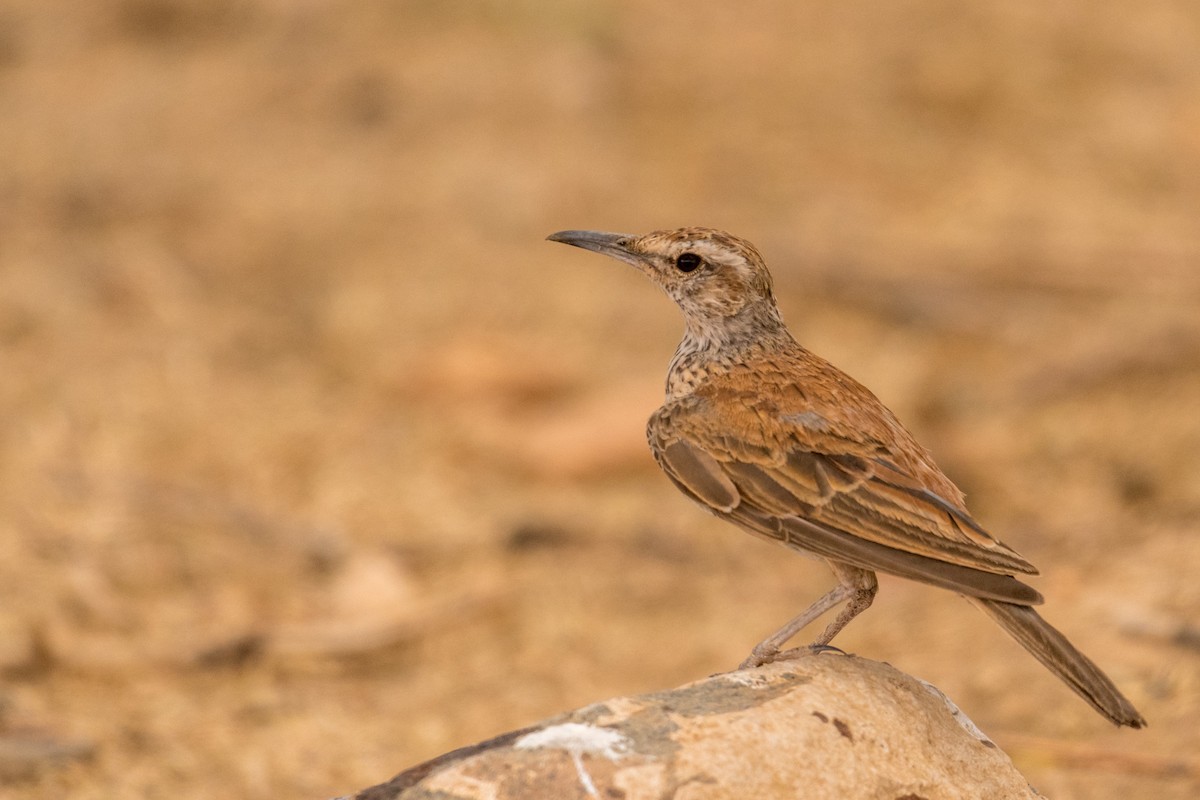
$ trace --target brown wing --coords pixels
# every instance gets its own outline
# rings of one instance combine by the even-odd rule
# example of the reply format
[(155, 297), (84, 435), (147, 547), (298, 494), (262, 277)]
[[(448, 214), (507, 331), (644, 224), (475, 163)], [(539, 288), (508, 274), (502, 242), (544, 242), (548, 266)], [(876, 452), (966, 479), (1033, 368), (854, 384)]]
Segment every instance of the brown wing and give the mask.
[[(937, 470), (923, 461), (925, 453), (912, 441), (913, 452), (892, 453), (878, 443), (882, 438), (855, 437), (853, 427), (834, 428), (812, 412), (769, 413), (738, 403), (709, 404), (699, 396), (661, 408), (651, 419), (647, 433), (658, 463), (682, 491), (714, 512), (748, 529), (818, 555), (862, 567), (896, 574), (976, 596), (1025, 603), (1041, 602), (1038, 593), (1010, 576), (1014, 573), (1036, 574), (1035, 567), (980, 527), (961, 506), (927, 487), (929, 483), (952, 490), (954, 486), (937, 471), (935, 480), (920, 480), (900, 462)], [(715, 404), (725, 409), (714, 417)]]

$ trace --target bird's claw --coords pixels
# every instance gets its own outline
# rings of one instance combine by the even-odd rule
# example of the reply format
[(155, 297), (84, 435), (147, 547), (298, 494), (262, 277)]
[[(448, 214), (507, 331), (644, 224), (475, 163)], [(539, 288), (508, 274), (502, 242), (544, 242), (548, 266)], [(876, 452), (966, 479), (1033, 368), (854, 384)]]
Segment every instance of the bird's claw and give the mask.
[(771, 663), (777, 659), (780, 654), (778, 648), (764, 648), (760, 646), (756, 646), (745, 660), (738, 665), (739, 670), (753, 669)]
[(792, 660), (811, 655), (818, 655), (830, 652), (845, 656), (850, 656), (845, 651), (835, 646), (827, 644), (812, 644), (794, 648), (784, 651), (755, 648), (749, 657), (739, 665), (738, 670), (752, 669), (774, 662)]

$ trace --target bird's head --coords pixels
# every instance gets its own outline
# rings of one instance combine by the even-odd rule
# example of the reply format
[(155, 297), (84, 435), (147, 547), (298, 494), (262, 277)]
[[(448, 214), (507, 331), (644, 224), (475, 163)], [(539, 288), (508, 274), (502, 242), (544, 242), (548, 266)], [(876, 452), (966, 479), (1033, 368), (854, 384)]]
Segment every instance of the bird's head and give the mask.
[(698, 227), (691, 227), (637, 235), (577, 230), (561, 231), (550, 235), (548, 239), (604, 254), (634, 266), (664, 290), (681, 307), (690, 331), (700, 334), (730, 325), (733, 319), (756, 318), (760, 325), (779, 323), (770, 275), (760, 254), (750, 242), (720, 230)]

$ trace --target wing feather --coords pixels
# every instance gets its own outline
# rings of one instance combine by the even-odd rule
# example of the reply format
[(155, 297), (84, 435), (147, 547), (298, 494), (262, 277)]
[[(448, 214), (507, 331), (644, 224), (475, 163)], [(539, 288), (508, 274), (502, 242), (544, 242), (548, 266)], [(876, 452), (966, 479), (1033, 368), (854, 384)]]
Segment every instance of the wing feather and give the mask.
[(715, 510), (729, 512), (739, 503), (740, 497), (736, 487), (721, 465), (703, 450), (683, 441), (676, 441), (664, 447), (660, 461), (675, 480), (687, 488), (688, 493)]
[[(1013, 573), (1036, 574), (1035, 567), (986, 531), (958, 504), (935, 493), (886, 454), (871, 453), (871, 444), (802, 428), (806, 416), (793, 413), (784, 447), (758, 440), (751, 425), (717, 425), (724, 433), (718, 437), (706, 434), (715, 426), (698, 422), (695, 408), (663, 408), (651, 420), (647, 432), (659, 464), (690, 497), (751, 530), (821, 556), (869, 569), (877, 569), (978, 596), (1010, 602), (1038, 603), (1037, 592), (1011, 577)], [(730, 430), (743, 433), (731, 442)]]

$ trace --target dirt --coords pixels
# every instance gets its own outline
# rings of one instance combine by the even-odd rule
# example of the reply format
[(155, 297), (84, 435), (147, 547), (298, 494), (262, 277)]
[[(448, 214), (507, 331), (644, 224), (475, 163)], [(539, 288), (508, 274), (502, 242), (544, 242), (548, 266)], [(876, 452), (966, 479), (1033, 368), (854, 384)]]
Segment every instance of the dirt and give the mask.
[(1046, 615), (1107, 670), (1151, 721), (1145, 732), (1115, 731), (974, 610), (951, 594), (884, 578), (877, 604), (836, 643), (937, 684), (1006, 751), (1040, 791), (1055, 798), (1193, 798), (1200, 790), (1200, 544), (1200, 14), (1185, 0), (1142, 3), (757, 5), (640, 3), (297, 3), (278, 0), (122, 0), (47, 4), (13, 0), (0, 7), (0, 785), (4, 797), (324, 797), (371, 785), (434, 755), (606, 697), (674, 686), (736, 665), (756, 642), (830, 586), (827, 568), (752, 539), (691, 507), (656, 470), (641, 437), (681, 327), (676, 310), (629, 269), (542, 240), (564, 227), (634, 231), (703, 223), (751, 238), (772, 264), (783, 311), (798, 339), (872, 387), (931, 448), (985, 525), (1041, 568)]

